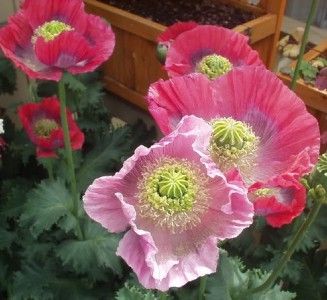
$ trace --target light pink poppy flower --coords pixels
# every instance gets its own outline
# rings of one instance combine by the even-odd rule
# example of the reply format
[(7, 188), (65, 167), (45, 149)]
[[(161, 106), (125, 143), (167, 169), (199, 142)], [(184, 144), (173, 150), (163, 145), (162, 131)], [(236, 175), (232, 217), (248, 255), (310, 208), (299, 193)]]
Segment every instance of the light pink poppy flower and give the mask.
[(199, 25), (193, 29), (182, 33), (175, 39), (169, 48), (166, 59), (165, 68), (167, 70), (169, 77), (179, 76), (195, 72), (202, 73), (211, 79), (214, 79), (229, 72), (233, 69), (238, 67), (251, 65), (256, 66), (263, 64), (259, 57), (257, 52), (248, 45), (248, 38), (243, 35), (222, 27), (211, 25)]
[(317, 161), (319, 153), (319, 129), (317, 120), (307, 112), (304, 103), (273, 74), (262, 67), (250, 67), (245, 70), (235, 69), (228, 74), (213, 81), (207, 80), (205, 76), (200, 74), (193, 74), (181, 77), (175, 77), (166, 81), (161, 80), (150, 87), (148, 95), (149, 110), (164, 134), (169, 133), (184, 115), (195, 115), (204, 119), (212, 125), (212, 138), (207, 149), (220, 168), (224, 169), (236, 166), (240, 169), (245, 181), (250, 185), (257, 181), (265, 182), (271, 178), (284, 173), (289, 173), (301, 175), (310, 170)]
[(92, 71), (106, 60), (112, 54), (115, 43), (115, 37), (109, 25), (99, 17), (84, 13), (84, 5), (82, 0), (25, 0), (17, 13), (9, 19), (8, 25), (0, 29), (0, 46), (6, 56), (14, 62), (16, 66), (23, 70), (27, 75), (33, 78), (52, 80), (59, 81), (64, 70), (74, 74), (83, 73)]
[(268, 181), (267, 183), (257, 183), (249, 188), (249, 196), (254, 203), (255, 213), (257, 215), (264, 216), (268, 224), (274, 227), (278, 228), (284, 225), (291, 223), (293, 219), (301, 214), (305, 208), (306, 200), (306, 189), (299, 181), (292, 177), (287, 175), (280, 176)]
[(117, 252), (133, 270), (144, 287), (165, 291), (172, 287), (179, 287), (194, 279), (216, 271), (218, 255), (217, 241), (235, 237), (245, 228), (251, 225), (253, 214), (253, 204), (247, 199), (245, 190), (235, 174), (228, 179), (202, 151), (200, 147), (195, 146), (195, 140), (199, 139), (199, 144), (210, 138), (210, 125), (198, 118), (190, 116), (183, 118), (176, 130), (149, 148), (141, 146), (137, 148), (134, 155), (125, 162), (121, 170), (113, 176), (106, 176), (96, 179), (87, 190), (83, 199), (85, 210), (90, 217), (101, 224), (110, 232), (121, 232), (129, 229), (120, 242)]

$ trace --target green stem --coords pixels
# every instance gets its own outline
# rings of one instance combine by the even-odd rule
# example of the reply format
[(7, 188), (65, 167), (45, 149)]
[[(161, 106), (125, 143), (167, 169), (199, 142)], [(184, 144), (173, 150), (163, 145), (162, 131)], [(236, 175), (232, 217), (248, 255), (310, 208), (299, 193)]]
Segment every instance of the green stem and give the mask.
[[(66, 103), (66, 95), (65, 84), (62, 79), (59, 83), (59, 93), (60, 103), (61, 123), (64, 135), (65, 155), (68, 166), (68, 170), (70, 182), (71, 191), (73, 198), (73, 210), (72, 212), (78, 220), (80, 218), (78, 217), (79, 203), (80, 199), (77, 190), (74, 162), (70, 138), (67, 118)], [(81, 241), (84, 238), (78, 221), (77, 231), (78, 237)]]
[(54, 180), (53, 170), (53, 166), (51, 158), (47, 158), (45, 159), (44, 160), (44, 166), (46, 167), (48, 174), (49, 179), (52, 181)]
[(204, 276), (200, 278), (200, 283), (198, 291), (198, 300), (203, 300), (204, 298), (205, 289), (206, 289), (207, 278), (208, 277)]
[(168, 295), (165, 293), (160, 293), (159, 298), (159, 300), (164, 300), (168, 299)]
[(297, 82), (297, 80), (299, 76), (300, 68), (303, 58), (304, 53), (308, 38), (309, 33), (314, 17), (316, 13), (318, 2), (318, 0), (312, 0), (310, 11), (307, 20), (303, 36), (299, 54), (296, 66), (292, 80), (290, 89), (295, 90)]
[(32, 102), (37, 102), (39, 98), (38, 99), (37, 88), (37, 83), (35, 79), (28, 79), (29, 83), (29, 92)]
[(322, 204), (322, 201), (316, 200), (307, 217), (298, 230), (289, 244), (288, 249), (284, 253), (268, 278), (263, 284), (249, 291), (250, 294), (252, 294), (266, 291), (268, 289), (273, 285), (276, 279), (277, 279), (292, 255), (296, 249), (299, 243), (303, 238), (306, 232), (316, 218), (319, 212), (320, 208)]

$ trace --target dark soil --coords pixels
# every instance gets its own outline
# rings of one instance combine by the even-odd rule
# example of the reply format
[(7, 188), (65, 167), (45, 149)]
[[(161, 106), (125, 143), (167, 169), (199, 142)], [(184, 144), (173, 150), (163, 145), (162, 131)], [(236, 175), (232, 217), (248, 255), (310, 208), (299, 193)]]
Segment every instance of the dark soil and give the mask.
[(100, 1), (128, 11), (164, 25), (168, 26), (178, 21), (195, 21), (200, 24), (209, 24), (220, 25), (228, 28), (232, 28), (239, 25), (256, 18), (256, 15), (250, 12), (244, 11), (229, 5), (221, 4), (214, 4), (208, 0), (187, 0), (183, 1), (179, 0), (127, 0), (100, 0)]

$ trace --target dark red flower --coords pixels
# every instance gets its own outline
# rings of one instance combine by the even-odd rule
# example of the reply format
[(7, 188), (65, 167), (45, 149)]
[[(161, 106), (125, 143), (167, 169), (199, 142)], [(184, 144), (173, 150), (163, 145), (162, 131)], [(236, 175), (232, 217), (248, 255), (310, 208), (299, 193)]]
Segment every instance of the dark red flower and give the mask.
[(12, 60), (16, 66), (20, 68), (31, 77), (41, 79), (54, 80), (59, 81), (64, 70), (74, 74), (88, 72), (92, 71), (106, 60), (112, 54), (115, 42), (115, 37), (109, 25), (99, 17), (84, 13), (84, 5), (82, 0), (25, 0), (20, 9), (16, 14), (9, 19), (8, 25), (0, 30), (0, 46), (6, 56)]
[(249, 188), (249, 197), (254, 203), (255, 214), (260, 215), (265, 217), (268, 224), (278, 228), (284, 225), (291, 223), (293, 219), (301, 214), (305, 208), (306, 200), (306, 191), (303, 185), (302, 185), (290, 175), (283, 175), (275, 178), (266, 183), (257, 182)]
[[(64, 137), (63, 130), (61, 126), (60, 111), (60, 105), (59, 101), (56, 97), (44, 98), (40, 103), (28, 103), (21, 106), (18, 111), (18, 114), (24, 128), (32, 142), (37, 146), (37, 156), (41, 158), (51, 157), (55, 157), (57, 156), (55, 152), (58, 148), (64, 148)], [(72, 113), (67, 110), (67, 117), (71, 143), (72, 149), (75, 150), (81, 149), (84, 142), (84, 135), (79, 128), (73, 118)]]

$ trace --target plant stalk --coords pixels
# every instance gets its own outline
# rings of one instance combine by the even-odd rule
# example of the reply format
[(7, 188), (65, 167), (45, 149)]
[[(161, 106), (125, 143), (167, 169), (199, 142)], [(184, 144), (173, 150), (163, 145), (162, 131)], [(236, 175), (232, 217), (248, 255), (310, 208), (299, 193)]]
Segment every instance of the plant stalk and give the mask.
[(312, 0), (310, 11), (307, 20), (302, 40), (299, 54), (298, 58), (293, 77), (291, 83), (290, 90), (295, 90), (297, 82), (299, 75), (301, 64), (302, 62), (305, 49), (308, 39), (309, 32), (315, 15), (317, 10), (318, 0)]
[(198, 300), (202, 300), (204, 299), (204, 295), (206, 288), (207, 278), (208, 277), (204, 276), (200, 278), (200, 283), (198, 293)]
[(309, 213), (307, 217), (298, 230), (289, 244), (288, 249), (284, 253), (274, 268), (272, 272), (265, 282), (261, 285), (248, 292), (251, 294), (256, 294), (254, 293), (264, 292), (271, 287), (279, 276), (282, 271), (292, 255), (296, 249), (299, 243), (303, 238), (306, 232), (316, 218), (322, 205), (322, 201), (315, 200), (314, 204)]
[(53, 164), (51, 158), (47, 158), (45, 159), (44, 160), (44, 166), (46, 167), (48, 174), (49, 179), (52, 181), (54, 180), (53, 168)]
[[(79, 203), (80, 199), (77, 190), (76, 177), (75, 173), (75, 169), (72, 150), (70, 138), (67, 118), (66, 101), (66, 95), (65, 84), (62, 79), (59, 82), (59, 91), (60, 105), (61, 123), (64, 135), (65, 155), (68, 167), (69, 176), (71, 191), (73, 198), (73, 210), (72, 212), (78, 221), (79, 218), (78, 213), (79, 207)], [(79, 222), (77, 222), (77, 233), (79, 240), (83, 240), (83, 235), (80, 226)]]

